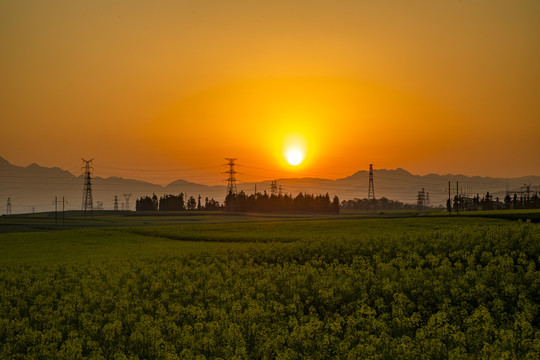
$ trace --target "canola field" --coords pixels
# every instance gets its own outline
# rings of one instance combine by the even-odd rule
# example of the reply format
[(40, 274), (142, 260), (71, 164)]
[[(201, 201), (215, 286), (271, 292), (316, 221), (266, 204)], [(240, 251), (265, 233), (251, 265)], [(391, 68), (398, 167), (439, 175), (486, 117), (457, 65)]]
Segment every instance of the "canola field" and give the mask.
[(196, 222), (177, 225), (111, 227), (41, 232), (19, 232), (0, 234), (0, 359), (479, 359), (540, 359), (540, 225), (528, 222), (466, 217), (380, 218), (336, 218), (274, 219), (270, 221), (227, 221), (218, 223)]

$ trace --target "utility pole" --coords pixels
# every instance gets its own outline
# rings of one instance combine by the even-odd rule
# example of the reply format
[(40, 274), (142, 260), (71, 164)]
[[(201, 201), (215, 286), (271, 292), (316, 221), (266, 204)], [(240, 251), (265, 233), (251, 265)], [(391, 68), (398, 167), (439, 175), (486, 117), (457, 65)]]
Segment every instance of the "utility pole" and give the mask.
[(9, 196), (7, 200), (6, 215), (11, 215), (12, 213), (12, 208), (11, 199)]
[(456, 182), (456, 190), (457, 202), (456, 211), (456, 215), (459, 215), (459, 205), (460, 201), (459, 190), (459, 182)]
[(123, 194), (126, 201), (125, 202), (125, 209), (129, 211), (130, 209), (129, 198), (130, 200), (131, 193), (127, 194), (125, 193)]
[(65, 204), (67, 204), (67, 201), (65, 201), (65, 197), (63, 195), (62, 200), (62, 226), (65, 226)]
[(63, 195), (62, 200), (62, 226), (66, 225), (65, 224), (65, 199)]
[[(67, 201), (66, 201), (64, 196), (63, 195), (61, 202), (62, 204), (62, 226), (64, 226), (65, 222), (65, 204), (67, 204)], [(58, 219), (58, 204), (60, 201), (59, 201), (57, 196), (55, 196), (55, 201), (54, 199), (53, 203), (55, 206), (55, 225), (57, 225)]]
[(449, 180), (448, 185), (448, 198), (447, 209), (450, 216), (451, 214), (452, 209), (451, 194), (451, 183)]
[(114, 211), (118, 211), (118, 199), (116, 195), (114, 197)]
[(368, 196), (368, 207), (369, 209), (370, 207), (373, 212), (375, 209), (375, 195), (374, 190), (373, 171), (373, 166), (371, 163), (369, 166), (369, 177)]
[(53, 203), (55, 207), (55, 225), (57, 225), (57, 207), (58, 203), (57, 196), (55, 196), (55, 201), (54, 199)]
[(227, 180), (226, 178), (227, 184), (227, 195), (230, 194), (236, 194), (237, 192), (236, 181), (235, 174), (237, 173), (234, 169), (236, 158), (225, 158), (226, 161), (227, 159), (227, 163), (223, 165), (230, 167), (227, 171), (223, 172), (228, 175)]
[(92, 182), (91, 184), (92, 177), (92, 173), (94, 169), (92, 165), (93, 159), (89, 160), (82, 159), (84, 166), (81, 168), (84, 172), (84, 183), (83, 192), (82, 209), (86, 215), (86, 210), (93, 211), (92, 190)]

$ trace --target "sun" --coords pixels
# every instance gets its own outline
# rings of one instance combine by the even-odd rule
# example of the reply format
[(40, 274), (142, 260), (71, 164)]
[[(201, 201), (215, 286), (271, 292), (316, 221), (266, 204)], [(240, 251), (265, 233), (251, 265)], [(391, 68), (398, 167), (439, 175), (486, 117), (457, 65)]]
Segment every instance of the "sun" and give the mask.
[(290, 165), (295, 166), (299, 165), (303, 161), (305, 156), (303, 152), (300, 149), (296, 148), (291, 148), (287, 150), (286, 151), (285, 156), (287, 161)]
[(282, 153), (283, 157), (287, 164), (295, 167), (300, 165), (305, 161), (308, 148), (306, 138), (302, 134), (296, 133), (290, 133), (285, 135), (282, 142)]

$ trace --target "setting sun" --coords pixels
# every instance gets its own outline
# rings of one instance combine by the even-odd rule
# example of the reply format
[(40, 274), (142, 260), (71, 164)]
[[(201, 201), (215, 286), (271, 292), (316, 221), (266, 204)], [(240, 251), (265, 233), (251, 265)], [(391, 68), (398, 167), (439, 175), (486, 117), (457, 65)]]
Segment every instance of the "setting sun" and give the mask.
[(294, 166), (298, 165), (303, 161), (304, 157), (304, 156), (303, 152), (298, 149), (294, 148), (290, 148), (286, 153), (286, 159), (289, 164)]
[(293, 166), (297, 166), (301, 164), (305, 160), (307, 153), (308, 148), (307, 143), (305, 136), (299, 133), (289, 133), (283, 138), (282, 147), (282, 153), (285, 160), (289, 165)]

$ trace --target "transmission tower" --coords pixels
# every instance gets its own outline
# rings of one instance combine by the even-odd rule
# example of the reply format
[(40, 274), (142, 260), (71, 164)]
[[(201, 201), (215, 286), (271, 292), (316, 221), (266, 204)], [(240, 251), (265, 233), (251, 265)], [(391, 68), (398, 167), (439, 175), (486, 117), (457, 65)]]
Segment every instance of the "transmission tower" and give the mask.
[(417, 207), (419, 212), (423, 211), (425, 205), (426, 197), (424, 188), (422, 188), (419, 192), (418, 190), (417, 203)]
[(82, 210), (86, 213), (87, 210), (93, 211), (92, 190), (92, 185), (91, 181), (92, 179), (92, 173), (94, 169), (92, 165), (91, 166), (93, 159), (89, 160), (82, 159), (84, 166), (81, 168), (84, 172), (84, 185), (83, 189)]
[(375, 205), (375, 203), (374, 182), (373, 181), (373, 166), (371, 163), (369, 166), (369, 177), (368, 196), (368, 204), (373, 203), (373, 209)]
[(524, 188), (524, 193), (526, 194), (526, 198), (527, 202), (530, 198), (531, 189), (530, 191), (531, 184), (524, 184), (522, 187), (522, 192)]
[(271, 195), (273, 195), (277, 196), (278, 192), (278, 190), (277, 181), (273, 180), (275, 181), (271, 181), (270, 191)]
[(119, 210), (118, 207), (118, 198), (115, 194), (114, 199), (114, 211), (118, 211)]
[(228, 175), (227, 182), (227, 194), (236, 194), (237, 192), (236, 181), (235, 174), (238, 173), (234, 170), (235, 162), (238, 159), (232, 158), (225, 158), (228, 162), (224, 165), (229, 167), (229, 170), (225, 171), (224, 173)]
[(11, 210), (12, 205), (11, 203), (11, 199), (9, 196), (7, 200), (6, 215), (11, 215), (12, 213), (12, 208)]
[(123, 194), (126, 201), (125, 202), (125, 209), (129, 211), (130, 209), (129, 198), (130, 200), (131, 193), (127, 194), (125, 193)]
[(280, 197), (281, 196), (283, 195), (283, 189), (281, 185), (279, 185), (278, 193)]

